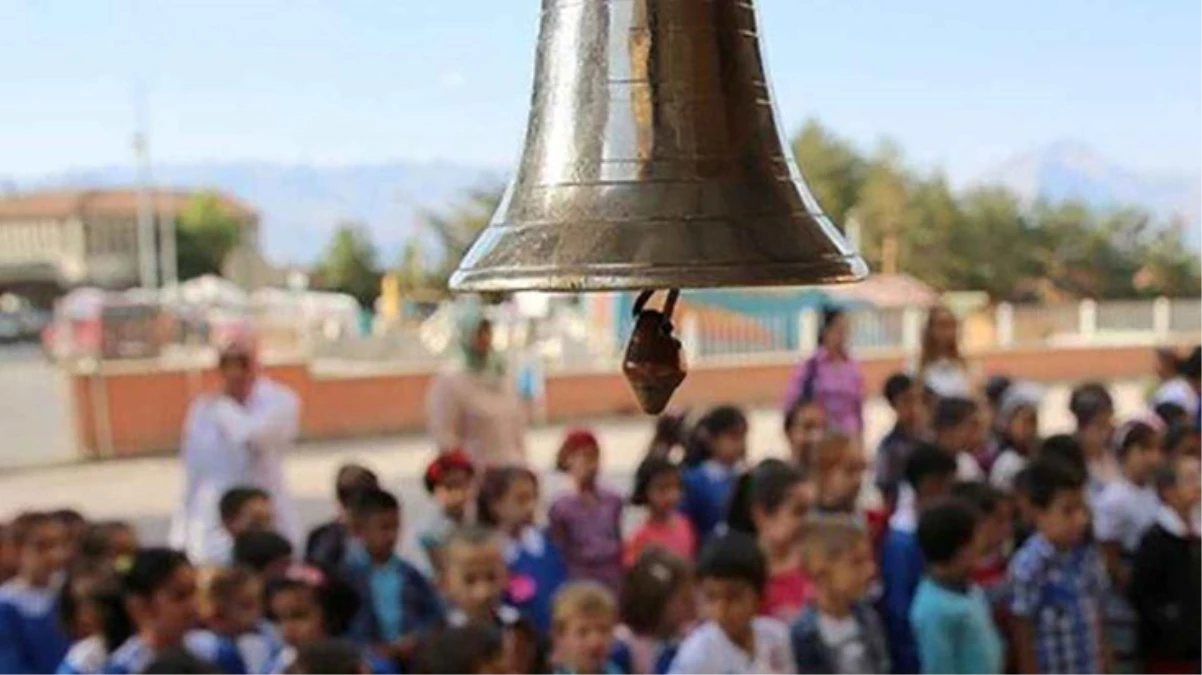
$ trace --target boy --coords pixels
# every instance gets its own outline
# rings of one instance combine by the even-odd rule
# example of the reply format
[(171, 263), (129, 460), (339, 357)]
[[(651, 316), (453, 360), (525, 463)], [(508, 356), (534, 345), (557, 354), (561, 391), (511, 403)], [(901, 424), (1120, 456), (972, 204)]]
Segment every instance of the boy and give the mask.
[(272, 629), (263, 621), (262, 592), (263, 584), (251, 571), (243, 567), (215, 569), (203, 582), (201, 613), (208, 630), (195, 635), (193, 640), (213, 642), (210, 653), (215, 654), (214, 661), (224, 673), (265, 673), (282, 647), (275, 638)]
[(305, 545), (305, 561), (327, 571), (336, 570), (341, 565), (349, 533), (347, 526), (347, 508), (352, 497), (360, 491), (379, 488), (378, 476), (369, 469), (356, 463), (349, 463), (341, 466), (336, 474), (335, 491), (338, 508), (338, 514), (336, 518), (314, 528), (308, 535)]
[(1001, 639), (994, 625), (989, 602), (984, 593), (971, 579), (979, 556), (979, 517), (970, 503), (953, 498), (930, 507), (921, 516), (917, 534), (926, 565), (926, 572), (916, 594), (910, 615), (923, 673), (1003, 673), (1003, 648)]
[(292, 562), (293, 549), (291, 543), (281, 535), (273, 531), (252, 530), (242, 534), (234, 541), (233, 552), (233, 565), (246, 567), (268, 580), (283, 576)]
[(774, 619), (757, 615), (763, 597), (768, 575), (766, 559), (753, 536), (736, 531), (714, 536), (701, 552), (695, 572), (700, 587), (703, 615), (706, 620), (685, 639), (669, 668), (669, 673), (796, 673), (785, 625)]
[(1198, 533), (1189, 526), (1191, 516), (1202, 499), (1202, 470), (1196, 456), (1178, 456), (1159, 466), (1154, 476), (1159, 502), (1155, 523), (1143, 536), (1135, 557), (1129, 588), (1129, 595), (1138, 617), (1138, 646), (1145, 673), (1197, 672), (1201, 670), (1202, 636), (1202, 567), (1199, 563), (1202, 547)]
[(799, 673), (888, 673), (891, 669), (884, 630), (875, 610), (865, 601), (876, 575), (876, 566), (868, 533), (849, 519), (826, 518), (808, 525), (802, 543), (803, 566), (813, 583), (812, 597), (790, 629), (791, 644)]
[(398, 557), (395, 551), (401, 528), (400, 503), (393, 494), (377, 488), (360, 491), (352, 497), (348, 506), (349, 524), (352, 538), (348, 543), (342, 567), (344, 578), (353, 585), (364, 600), (352, 623), (351, 634), (366, 644), (373, 645), (380, 655), (399, 665), (408, 659), (416, 643), (418, 633), (433, 627), (442, 620), (440, 600), (432, 586), (412, 565)]
[(897, 493), (902, 480), (906, 461), (925, 431), (927, 413), (921, 386), (909, 375), (895, 372), (885, 383), (883, 393), (895, 415), (896, 421), (894, 427), (879, 443), (876, 458), (876, 484), (890, 510), (896, 506)]
[(890, 656), (896, 672), (914, 673), (919, 671), (918, 657), (909, 622), (910, 607), (923, 573), (923, 558), (916, 536), (919, 513), (933, 502), (946, 495), (950, 489), (956, 473), (956, 463), (952, 456), (931, 444), (919, 444), (906, 462), (905, 483), (899, 493), (898, 508), (890, 518), (889, 526), (881, 552), (881, 565), (884, 593), (880, 602), (880, 612), (889, 638)]
[(1109, 660), (1101, 640), (1101, 604), (1106, 585), (1105, 571), (1096, 550), (1085, 542), (1090, 517), (1085, 494), (1086, 479), (1083, 474), (1058, 460), (1040, 457), (1028, 464), (1023, 483), (1036, 530), (1013, 557), (1008, 570), (1018, 673), (1077, 673), (1108, 672)]
[(270, 496), (264, 489), (251, 486), (238, 486), (226, 491), (218, 502), (219, 513), (223, 527), (230, 537), (231, 541), (245, 532), (255, 530), (266, 531), (274, 529), (274, 512)]
[(51, 514), (37, 512), (20, 515), (12, 524), (11, 536), (18, 555), (17, 576), (0, 586), (0, 673), (46, 673), (55, 672), (70, 646), (70, 641), (59, 621), (58, 606), (60, 574), (68, 564), (71, 553), (66, 525)]
[(970, 399), (957, 397), (940, 398), (935, 407), (932, 418), (932, 424), (936, 445), (954, 458), (957, 464), (956, 476), (960, 480), (970, 481), (983, 479), (985, 475), (975, 455), (984, 449), (986, 438), (986, 426), (981, 412), (976, 402)]
[(610, 659), (617, 616), (617, 608), (613, 596), (605, 586), (595, 581), (577, 581), (565, 585), (556, 593), (553, 610), (553, 632), (555, 652), (555, 672), (566, 673), (606, 673), (621, 672)]

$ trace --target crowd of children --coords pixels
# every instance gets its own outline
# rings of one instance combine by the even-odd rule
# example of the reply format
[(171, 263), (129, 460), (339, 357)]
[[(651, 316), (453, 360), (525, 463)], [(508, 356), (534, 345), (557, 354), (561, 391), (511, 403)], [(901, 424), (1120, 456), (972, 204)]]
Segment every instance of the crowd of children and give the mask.
[[(1198, 350), (1178, 368), (1194, 399), (1180, 395), (1131, 420), (1118, 420), (1107, 388), (1094, 382), (1075, 387), (1069, 403), (1075, 432), (1039, 438), (1040, 391), (1028, 383), (992, 378), (980, 398), (940, 397), (907, 374), (891, 375), (882, 390), (897, 420), (876, 451), (873, 477), (860, 439), (827, 428), (827, 413), (811, 399), (794, 402), (784, 416), (784, 453), (747, 465), (748, 418), (736, 406), (716, 406), (691, 423), (681, 416), (663, 418), (626, 495), (599, 482), (604, 453), (595, 435), (584, 429), (567, 432), (554, 464), (571, 482), (543, 511), (538, 474), (518, 465), (480, 471), (461, 450), (441, 453), (428, 464), (423, 483), (437, 509), (412, 532), (433, 574), (398, 555), (404, 507), (368, 467), (347, 464), (336, 475), (337, 518), (315, 527), (299, 553), (274, 528), (271, 496), (254, 486), (231, 489), (219, 500), (220, 519), (232, 542), (225, 564), (200, 567), (175, 549), (140, 545), (132, 526), (118, 522), (89, 523), (73, 511), (23, 513), (0, 531), (0, 673), (86, 673), (199, 672), (242, 673), (424, 672), (433, 673), (977, 673), (1200, 672), (1200, 531), (1202, 492), (1198, 431)], [(876, 485), (881, 499), (866, 499), (865, 485)], [(636, 528), (625, 514), (641, 508)]]

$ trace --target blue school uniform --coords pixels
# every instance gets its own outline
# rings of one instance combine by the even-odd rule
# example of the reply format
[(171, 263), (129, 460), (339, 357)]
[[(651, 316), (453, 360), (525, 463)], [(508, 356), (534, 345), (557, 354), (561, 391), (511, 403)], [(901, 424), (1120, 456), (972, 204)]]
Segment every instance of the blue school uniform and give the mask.
[(57, 609), (61, 578), (45, 588), (33, 588), (22, 579), (14, 579), (0, 586), (0, 673), (53, 673), (64, 659), (71, 643), (60, 623)]
[(270, 665), (277, 657), (283, 646), (274, 629), (267, 622), (261, 622), (257, 630), (236, 636), (220, 635), (207, 630), (196, 631), (189, 634), (190, 645), (194, 651), (211, 655), (210, 659), (226, 675), (244, 675), (267, 672)]
[[(156, 652), (137, 635), (133, 635), (112, 652), (102, 672), (108, 675), (131, 675), (143, 672), (155, 658)], [(218, 658), (215, 641), (206, 636), (204, 631), (191, 631), (184, 638), (182, 647), (196, 658), (215, 665)]]
[(56, 675), (96, 675), (103, 672), (110, 655), (102, 635), (94, 635), (74, 643), (69, 649), (66, 655), (56, 671)]
[[(297, 656), (296, 650), (289, 646), (283, 646), (266, 665), (265, 670), (259, 671), (270, 675), (281, 675), (289, 672), (295, 663)], [(363, 659), (367, 664), (371, 675), (394, 675), (400, 671), (387, 660), (368, 649), (363, 649)]]
[[(665, 641), (655, 641), (652, 652), (649, 672), (653, 675), (661, 675), (666, 674), (679, 648), (679, 641)], [(614, 665), (620, 673), (636, 673), (644, 671), (636, 669), (634, 650), (630, 644), (620, 637), (615, 640), (608, 663)]]
[(880, 604), (880, 615), (885, 627), (890, 649), (890, 655), (895, 673), (921, 673), (917, 648), (910, 624), (910, 609), (924, 570), (924, 563), (914, 530), (891, 522), (889, 529), (882, 546), (880, 568), (884, 591)]
[(415, 567), (394, 554), (382, 564), (375, 564), (359, 540), (352, 540), (348, 545), (342, 569), (344, 579), (352, 585), (363, 600), (347, 635), (361, 644), (392, 642), (406, 635), (431, 629), (439, 625), (443, 619), (442, 604), (433, 586)]
[(724, 520), (736, 474), (734, 469), (713, 460), (707, 460), (699, 465), (686, 469), (683, 475), (684, 493), (680, 510), (691, 522), (697, 535), (699, 543), (703, 543), (714, 531), (718, 524)]
[(567, 579), (566, 566), (559, 550), (540, 528), (532, 526), (527, 528), (516, 538), (509, 541), (505, 549), (505, 558), (510, 577), (509, 585), (505, 594), (505, 602), (516, 609), (530, 620), (541, 635), (546, 636), (550, 631), (552, 601), (556, 592)]

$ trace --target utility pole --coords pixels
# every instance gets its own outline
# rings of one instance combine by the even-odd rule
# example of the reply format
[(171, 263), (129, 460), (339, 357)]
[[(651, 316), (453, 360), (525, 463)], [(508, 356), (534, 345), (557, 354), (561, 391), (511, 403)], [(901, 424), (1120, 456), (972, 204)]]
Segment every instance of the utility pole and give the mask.
[(160, 208), (157, 210), (159, 218), (160, 267), (162, 286), (167, 287), (174, 287), (178, 282), (175, 211), (174, 206), (174, 196), (162, 191), (159, 195)]
[(137, 236), (140, 284), (143, 289), (154, 289), (157, 285), (157, 259), (155, 241), (155, 231), (150, 190), (150, 177), (148, 141), (140, 123), (139, 128), (135, 133), (133, 142), (138, 174), (137, 217)]

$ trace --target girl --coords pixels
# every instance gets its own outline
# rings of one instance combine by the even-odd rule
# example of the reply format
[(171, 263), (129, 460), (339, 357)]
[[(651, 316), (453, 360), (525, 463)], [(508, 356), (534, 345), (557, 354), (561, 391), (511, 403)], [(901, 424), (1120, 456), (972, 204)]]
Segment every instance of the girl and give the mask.
[(825, 409), (814, 399), (801, 398), (786, 411), (784, 418), (784, 432), (791, 458), (804, 471), (808, 471), (812, 462), (814, 450), (817, 444), (825, 435), (827, 428), (827, 417)]
[(0, 587), (0, 673), (51, 672), (57, 667), (65, 655), (70, 644), (69, 639), (59, 624), (56, 606), (62, 582), (62, 573), (71, 555), (67, 527), (51, 514), (38, 512), (22, 514), (13, 523), (11, 536), (17, 552), (17, 575)]
[(1023, 468), (1039, 446), (1038, 429), (1038, 418), (1039, 396), (1033, 385), (1014, 383), (1006, 390), (998, 407), (995, 425), (998, 452), (989, 470), (990, 483), (999, 489), (1008, 491), (1012, 489), (1014, 476)]
[(590, 581), (575, 581), (566, 585), (556, 595), (554, 605), (554, 622), (555, 672), (572, 674), (595, 673), (619, 673), (624, 672), (611, 659), (614, 631), (617, 620), (617, 609), (613, 596), (603, 585)]
[(692, 560), (696, 549), (696, 537), (688, 520), (678, 511), (682, 494), (681, 475), (679, 467), (666, 458), (649, 457), (640, 464), (636, 474), (631, 504), (646, 507), (647, 517), (642, 526), (626, 542), (625, 559), (626, 565), (630, 566), (648, 546), (657, 546), (673, 553), (685, 560)]
[(442, 550), (451, 531), (458, 527), (471, 522), (474, 514), (470, 513), (472, 482), (475, 474), (473, 466), (466, 452), (457, 449), (439, 455), (428, 466), (424, 475), (424, 482), (427, 492), (433, 496), (439, 508), (419, 533), (419, 541), (428, 556), (431, 567), (436, 577), (442, 570)]
[(1119, 478), (1120, 471), (1111, 450), (1111, 443), (1115, 428), (1113, 399), (1103, 383), (1089, 382), (1077, 386), (1071, 393), (1069, 403), (1070, 411), (1076, 422), (1075, 436), (1083, 455), (1088, 473), (1087, 491), (1091, 502), (1099, 496), (1106, 486)]
[(714, 408), (699, 420), (691, 433), (684, 463), (688, 466), (684, 474), (684, 497), (682, 511), (690, 521), (698, 538), (703, 541), (710, 536), (725, 514), (739, 465), (745, 459), (748, 424), (744, 413), (737, 407), (726, 405)]
[(856, 513), (856, 504), (861, 488), (863, 476), (867, 463), (856, 441), (844, 434), (836, 432), (830, 434), (817, 445), (814, 455), (813, 467), (816, 492), (817, 509), (820, 513), (849, 515)]
[(506, 467), (487, 471), (481, 482), (478, 500), (478, 515), (481, 523), (496, 528), (504, 539), (504, 554), (509, 577), (505, 600), (531, 620), (541, 635), (547, 636), (551, 622), (551, 599), (566, 578), (566, 569), (560, 552), (556, 546), (534, 522), (538, 499), (538, 481), (534, 473), (524, 467)]
[[(120, 602), (120, 583), (116, 574), (106, 569), (96, 571), (76, 570), (67, 576), (59, 603), (59, 615), (61, 622), (75, 641), (56, 671), (61, 674), (78, 675), (101, 673), (109, 657), (110, 650), (117, 646), (116, 642), (127, 637), (131, 629), (118, 618), (109, 617), (104, 609), (115, 602)], [(120, 634), (114, 642), (109, 639), (115, 632)]]
[(864, 379), (859, 364), (850, 354), (850, 321), (844, 310), (837, 308), (823, 310), (821, 327), (818, 336), (818, 350), (794, 372), (786, 397), (785, 411), (801, 400), (815, 400), (826, 411), (831, 427), (858, 438), (863, 430)]
[(617, 631), (618, 641), (614, 661), (628, 673), (666, 673), (680, 642), (697, 617), (689, 564), (685, 560), (663, 549), (651, 548), (639, 555), (625, 577), (619, 607), (622, 624)]
[[(343, 583), (327, 577), (317, 568), (299, 565), (290, 568), (284, 576), (267, 582), (264, 594), (264, 606), (267, 618), (271, 621), (284, 645), (267, 669), (269, 673), (286, 672), (295, 661), (298, 649), (304, 645), (345, 635), (359, 604), (353, 589)], [(386, 661), (374, 656), (370, 650), (366, 650), (364, 655), (375, 673), (389, 673), (391, 668)]]
[(597, 485), (600, 452), (597, 440), (591, 431), (579, 429), (568, 433), (560, 447), (556, 463), (557, 469), (571, 475), (573, 490), (556, 498), (549, 511), (549, 535), (564, 555), (569, 575), (573, 580), (590, 579), (603, 584), (616, 594), (620, 587), (622, 571), (622, 550), (621, 527), (623, 500), (618, 494)]
[(730, 529), (755, 535), (768, 563), (768, 578), (761, 600), (760, 613), (788, 621), (796, 617), (810, 594), (810, 581), (803, 570), (801, 550), (799, 545), (810, 500), (807, 487), (800, 469), (778, 459), (766, 459), (741, 479), (732, 502), (728, 522)]
[(674, 413), (664, 413), (657, 418), (652, 439), (649, 443), (644, 457), (658, 457), (672, 460), (678, 462), (683, 458), (684, 447), (686, 443), (687, 421), (687, 410)]
[(961, 354), (959, 344), (959, 326), (957, 317), (946, 307), (936, 306), (930, 309), (922, 336), (920, 356), (914, 372), (918, 380), (940, 397), (971, 397), (974, 392), (970, 370), (967, 360)]

